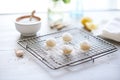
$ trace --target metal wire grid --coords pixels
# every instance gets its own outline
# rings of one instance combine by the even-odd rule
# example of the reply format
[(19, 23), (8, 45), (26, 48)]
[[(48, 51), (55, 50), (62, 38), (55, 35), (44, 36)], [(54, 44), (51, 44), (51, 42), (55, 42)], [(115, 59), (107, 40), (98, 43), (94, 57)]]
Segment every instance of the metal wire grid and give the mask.
[[(57, 69), (68, 66), (71, 66), (83, 63), (89, 61), (93, 60), (97, 58), (111, 53), (117, 51), (117, 48), (112, 44), (100, 38), (96, 37), (85, 31), (81, 29), (75, 28), (76, 29), (72, 29), (63, 31), (50, 34), (42, 36), (34, 37), (20, 40), (19, 42), (18, 40), (18, 44), (20, 44), (23, 48), (29, 52), (35, 57), (39, 60), (43, 62), (45, 64), (50, 68), (53, 69)], [(69, 55), (63, 55), (62, 49), (61, 49), (64, 44), (65, 44), (62, 40), (62, 38), (61, 36), (64, 32), (68, 32), (72, 34), (73, 36), (73, 40), (69, 43), (66, 44), (68, 45), (69, 45), (73, 46), (73, 50), (71, 54)], [(91, 48), (88, 52), (84, 52), (80, 51), (80, 45), (79, 45), (81, 41), (84, 41), (82, 40), (87, 40), (91, 43), (92, 47)], [(57, 43), (56, 47), (55, 47), (51, 49), (47, 48), (45, 44), (46, 39), (50, 37), (52, 37), (56, 38)]]

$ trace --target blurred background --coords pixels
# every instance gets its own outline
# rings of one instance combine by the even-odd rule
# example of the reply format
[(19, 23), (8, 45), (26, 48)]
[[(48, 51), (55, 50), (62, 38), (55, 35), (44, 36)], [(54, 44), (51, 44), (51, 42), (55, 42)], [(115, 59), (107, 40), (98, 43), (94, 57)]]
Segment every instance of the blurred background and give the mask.
[[(36, 10), (38, 12), (47, 12), (47, 9), (51, 0), (0, 0), (0, 14), (13, 13), (23, 13), (33, 11), (31, 10)], [(65, 9), (67, 10), (65, 11), (78, 12), (76, 13), (83, 11), (91, 11), (106, 10), (120, 10), (120, 0), (70, 0), (72, 1), (68, 4), (67, 4)]]

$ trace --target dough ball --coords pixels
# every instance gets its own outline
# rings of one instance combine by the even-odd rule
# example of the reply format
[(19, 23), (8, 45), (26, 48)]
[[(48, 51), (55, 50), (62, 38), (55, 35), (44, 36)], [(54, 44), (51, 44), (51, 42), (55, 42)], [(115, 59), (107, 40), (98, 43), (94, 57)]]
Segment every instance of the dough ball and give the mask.
[(90, 50), (91, 46), (89, 42), (86, 40), (80, 43), (80, 47), (83, 51), (87, 51)]
[(15, 50), (15, 53), (17, 57), (23, 57), (24, 53), (24, 51), (22, 50)]
[(64, 45), (62, 49), (64, 54), (69, 54), (73, 51), (73, 47), (68, 45)]
[(56, 39), (54, 38), (50, 38), (46, 40), (46, 44), (48, 47), (52, 47), (56, 46)]
[(62, 37), (65, 42), (70, 42), (72, 39), (72, 35), (71, 34), (66, 32), (66, 33), (63, 34)]

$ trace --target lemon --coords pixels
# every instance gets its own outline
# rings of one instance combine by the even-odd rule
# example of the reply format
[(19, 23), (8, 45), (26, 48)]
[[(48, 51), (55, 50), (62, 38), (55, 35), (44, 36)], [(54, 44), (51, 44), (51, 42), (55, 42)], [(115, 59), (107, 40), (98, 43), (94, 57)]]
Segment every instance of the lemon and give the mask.
[(92, 19), (88, 17), (84, 17), (81, 19), (81, 23), (85, 26), (86, 23), (88, 22), (92, 22)]
[(85, 27), (86, 30), (91, 31), (97, 29), (97, 26), (94, 24), (90, 22), (86, 23), (84, 27)]

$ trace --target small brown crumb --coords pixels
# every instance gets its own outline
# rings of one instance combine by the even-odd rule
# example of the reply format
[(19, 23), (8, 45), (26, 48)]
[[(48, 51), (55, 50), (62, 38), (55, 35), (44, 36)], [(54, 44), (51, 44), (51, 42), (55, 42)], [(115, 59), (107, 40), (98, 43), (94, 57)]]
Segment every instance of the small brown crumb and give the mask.
[(58, 26), (60, 23), (61, 25), (61, 23), (56, 22), (50, 25), (51, 30), (52, 29), (57, 27), (55, 26)]
[(65, 27), (67, 26), (62, 23), (55, 23), (51, 25), (50, 28), (52, 29), (56, 28), (54, 29), (60, 30), (64, 28)]
[(65, 26), (62, 24), (60, 24), (56, 26), (56, 29), (59, 30), (63, 29)]

